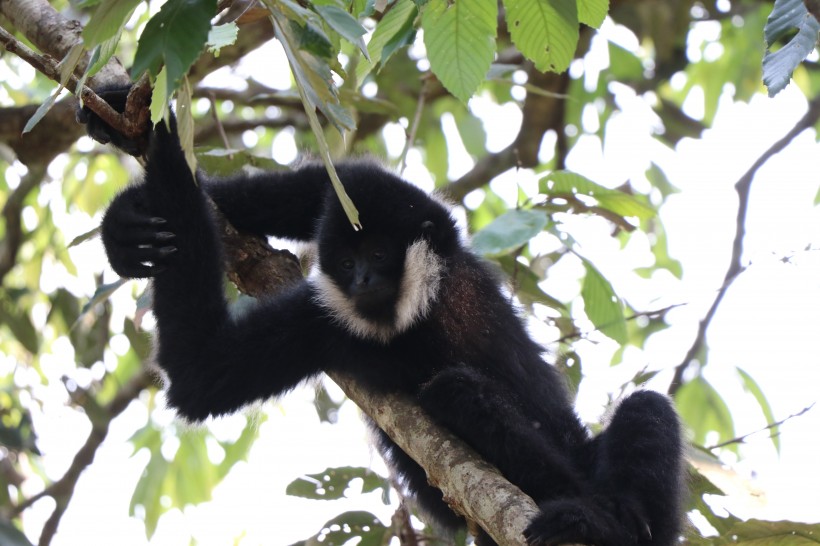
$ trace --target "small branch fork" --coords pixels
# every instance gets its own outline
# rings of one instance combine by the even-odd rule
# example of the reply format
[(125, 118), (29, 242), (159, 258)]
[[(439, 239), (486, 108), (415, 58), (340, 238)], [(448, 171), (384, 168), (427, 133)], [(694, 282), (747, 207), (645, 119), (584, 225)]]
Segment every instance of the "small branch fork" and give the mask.
[(745, 227), (749, 204), (751, 185), (758, 171), (768, 160), (787, 147), (800, 133), (816, 124), (820, 118), (820, 95), (810, 101), (808, 111), (793, 127), (786, 135), (776, 142), (760, 156), (742, 177), (735, 183), (735, 187), (739, 201), (736, 224), (736, 230), (732, 248), (732, 255), (729, 267), (725, 275), (723, 284), (709, 310), (700, 322), (695, 340), (681, 363), (676, 366), (674, 376), (668, 390), (669, 396), (674, 396), (683, 384), (683, 379), (686, 371), (705, 345), (706, 332), (710, 325), (723, 298), (731, 285), (745, 269), (742, 260), (743, 241), (745, 237)]
[[(72, 74), (67, 83), (67, 88), (80, 98), (84, 105), (94, 112), (104, 121), (121, 134), (132, 140), (136, 140), (145, 133), (145, 129), (149, 112), (145, 107), (148, 102), (149, 91), (147, 79), (135, 86), (129, 94), (125, 114), (120, 114), (94, 92), (89, 86), (82, 85), (78, 91), (79, 81), (76, 75)], [(57, 61), (50, 56), (37, 53), (19, 41), (11, 34), (0, 26), (0, 41), (6, 50), (30, 64), (33, 68), (53, 81), (60, 82), (61, 76)]]

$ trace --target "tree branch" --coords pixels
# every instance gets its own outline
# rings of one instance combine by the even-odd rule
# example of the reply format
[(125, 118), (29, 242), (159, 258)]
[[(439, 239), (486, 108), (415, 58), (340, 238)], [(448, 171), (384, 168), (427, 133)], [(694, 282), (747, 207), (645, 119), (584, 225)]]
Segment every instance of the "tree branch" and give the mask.
[(712, 450), (730, 445), (743, 443), (749, 437), (764, 431), (773, 429), (783, 424), (793, 418), (803, 415), (812, 409), (815, 405), (815, 403), (813, 403), (798, 412), (792, 414), (778, 421), (773, 422), (762, 428), (746, 434), (705, 448), (707, 450)]
[(531, 168), (538, 165), (538, 154), (544, 134), (550, 129), (554, 129), (559, 135), (563, 133), (564, 99), (570, 80), (568, 74), (542, 73), (530, 67), (528, 84), (546, 92), (544, 93), (528, 93), (522, 108), (523, 117), (522, 125), (514, 142), (499, 152), (482, 157), (469, 172), (441, 189), (447, 197), (459, 201), (468, 193), (488, 183), (491, 179), (513, 167)]
[(743, 241), (745, 237), (745, 227), (748, 210), (751, 185), (759, 169), (772, 157), (784, 149), (803, 131), (814, 126), (820, 118), (820, 95), (809, 102), (809, 107), (807, 112), (793, 127), (786, 135), (776, 142), (760, 156), (740, 179), (735, 183), (735, 187), (739, 202), (736, 220), (736, 230), (732, 248), (732, 254), (729, 267), (724, 277), (724, 281), (714, 301), (699, 325), (695, 340), (680, 364), (676, 366), (674, 376), (668, 390), (669, 396), (674, 396), (683, 384), (683, 378), (687, 369), (705, 345), (706, 332), (714, 317), (719, 306), (732, 283), (743, 271), (745, 267), (742, 262)]
[(459, 439), (431, 421), (427, 415), (407, 398), (395, 395), (378, 395), (366, 391), (346, 377), (336, 374), (329, 375), (357, 405), (368, 415), (409, 455), (426, 470), (429, 482), (443, 491), (445, 501), (455, 510), (471, 521), (477, 522), (499, 544), (509, 545), (524, 544), (523, 531), (538, 511), (534, 502), (518, 488), (507, 481), (497, 470), (482, 459)]
[(45, 524), (38, 543), (39, 546), (48, 546), (55, 535), (61, 519), (67, 508), (77, 483), (83, 471), (93, 463), (97, 451), (107, 436), (110, 424), (152, 381), (150, 372), (143, 368), (125, 384), (111, 401), (103, 409), (104, 419), (91, 420), (92, 424), (92, 429), (85, 443), (76, 454), (67, 472), (59, 479), (45, 489), (14, 508), (11, 512), (12, 517), (16, 516), (39, 500), (47, 496), (53, 498), (57, 506)]

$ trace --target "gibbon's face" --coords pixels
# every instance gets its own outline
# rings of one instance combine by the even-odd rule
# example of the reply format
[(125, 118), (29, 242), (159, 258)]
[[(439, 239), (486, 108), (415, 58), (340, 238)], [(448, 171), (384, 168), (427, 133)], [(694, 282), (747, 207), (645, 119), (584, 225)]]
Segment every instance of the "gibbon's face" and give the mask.
[(330, 276), (337, 286), (349, 300), (358, 315), (367, 320), (388, 324), (393, 322), (402, 279), (406, 250), (404, 246), (397, 247), (395, 242), (391, 243), (383, 235), (359, 232), (328, 251), (330, 255), (322, 258), (322, 270)]

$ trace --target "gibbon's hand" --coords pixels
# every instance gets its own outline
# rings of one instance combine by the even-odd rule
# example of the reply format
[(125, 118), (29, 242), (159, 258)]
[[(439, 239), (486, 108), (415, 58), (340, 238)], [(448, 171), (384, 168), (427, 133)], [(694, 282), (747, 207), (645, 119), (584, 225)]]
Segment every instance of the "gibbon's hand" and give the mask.
[[(77, 109), (75, 117), (78, 122), (85, 125), (87, 134), (93, 139), (103, 144), (112, 144), (127, 154), (138, 157), (144, 152), (147, 142), (146, 138), (130, 139), (115, 130), (86, 106)], [(126, 102), (131, 85), (98, 89), (96, 91), (97, 95), (106, 102), (116, 111), (122, 114), (125, 110)]]
[(116, 197), (106, 212), (102, 224), (102, 238), (109, 262), (116, 273), (123, 277), (132, 278), (144, 278), (153, 277), (165, 269), (169, 258), (178, 250), (174, 245), (175, 234), (167, 229), (167, 219), (151, 214), (144, 185), (130, 187)]

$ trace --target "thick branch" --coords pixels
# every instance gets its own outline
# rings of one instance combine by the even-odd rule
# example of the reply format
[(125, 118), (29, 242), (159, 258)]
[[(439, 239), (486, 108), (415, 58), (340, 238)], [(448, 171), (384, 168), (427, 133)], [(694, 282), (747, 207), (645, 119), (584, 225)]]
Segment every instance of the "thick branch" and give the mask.
[(432, 422), (422, 410), (408, 399), (397, 395), (378, 395), (364, 390), (348, 378), (334, 374), (330, 377), (339, 384), (346, 394), (367, 414), (407, 453), (425, 469), (430, 483), (443, 491), (445, 500), (451, 507), (471, 521), (477, 522), (498, 544), (511, 545), (524, 544), (523, 531), (538, 511), (535, 503), (515, 486), (510, 483), (493, 467), (484, 461), (460, 440)]
[[(21, 33), (42, 52), (57, 59), (62, 59), (79, 40), (82, 28), (78, 21), (68, 19), (58, 12), (45, 0), (0, 0), (0, 11), (11, 23), (15, 29)], [(116, 58), (112, 58), (89, 82), (90, 86), (95, 87), (128, 80), (127, 73)], [(77, 69), (82, 74), (88, 65), (89, 55), (85, 55), (78, 64)]]
[(736, 230), (733, 242), (731, 260), (722, 285), (714, 301), (704, 317), (700, 322), (695, 340), (681, 363), (675, 369), (675, 374), (668, 390), (669, 394), (673, 396), (683, 384), (683, 378), (687, 369), (705, 345), (706, 333), (727, 290), (744, 269), (742, 261), (742, 254), (751, 185), (759, 169), (772, 157), (784, 149), (803, 131), (814, 126), (820, 118), (820, 95), (811, 101), (807, 112), (786, 135), (776, 142), (759, 157), (749, 169), (735, 184), (739, 202), (736, 220)]

